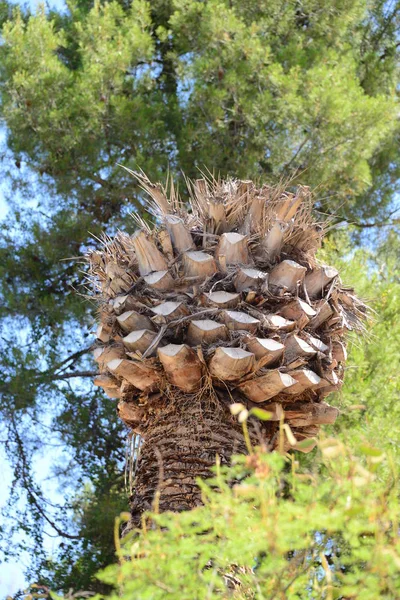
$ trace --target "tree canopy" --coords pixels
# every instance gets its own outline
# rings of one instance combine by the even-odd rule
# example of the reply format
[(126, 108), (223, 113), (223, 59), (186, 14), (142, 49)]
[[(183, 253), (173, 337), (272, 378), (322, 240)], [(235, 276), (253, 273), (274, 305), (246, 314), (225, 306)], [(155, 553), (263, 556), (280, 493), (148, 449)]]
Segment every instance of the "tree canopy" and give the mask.
[(378, 178), (378, 157), (388, 153), (397, 129), (396, 88), (396, 4), (381, 2), (367, 3), (363, 0), (320, 2), (239, 2), (157, 1), (149, 3), (138, 0), (131, 2), (69, 2), (67, 12), (46, 14), (43, 8), (34, 15), (24, 15), (17, 9), (3, 27), (2, 70), (2, 111), (8, 127), (8, 145), (17, 161), (25, 161), (54, 191), (105, 223), (127, 202), (136, 199), (131, 180), (117, 164), (145, 168), (151, 177), (165, 173), (167, 167), (190, 176), (206, 166), (224, 174), (250, 178), (267, 176), (273, 180), (297, 175), (296, 181), (320, 188), (321, 206), (351, 219), (385, 215), (386, 201), (366, 204), (359, 199)]
[[(371, 437), (377, 446), (398, 443), (392, 425), (397, 415), (398, 275), (398, 243), (396, 239), (396, 197), (399, 187), (398, 132), (398, 3), (379, 0), (321, 0), (256, 2), (175, 0), (94, 2), (78, 0), (59, 10), (30, 12), (2, 2), (0, 16), (3, 24), (0, 69), (1, 114), (7, 136), (1, 162), (3, 179), (10, 182), (7, 199), (10, 208), (1, 225), (0, 258), (1, 400), (2, 426), (8, 438), (6, 449), (15, 471), (10, 506), (20, 497), (26, 500), (26, 510), (13, 519), (11, 529), (27, 532), (21, 544), (37, 555), (30, 575), (40, 570), (42, 581), (60, 590), (96, 588), (91, 577), (100, 567), (113, 561), (113, 519), (123, 507), (124, 433), (111, 402), (93, 389), (87, 378), (94, 369), (89, 356), (95, 308), (86, 301), (80, 258), (102, 232), (113, 233), (120, 226), (132, 232), (136, 225), (126, 216), (131, 210), (145, 217), (140, 189), (124, 168), (141, 168), (153, 179), (196, 177), (199, 169), (272, 183), (285, 179), (310, 185), (317, 196), (317, 209), (335, 222), (353, 223), (352, 229), (334, 231), (324, 253), (347, 264), (348, 280), (362, 289), (378, 313), (370, 338), (352, 348), (355, 369), (348, 369), (346, 388), (338, 403), (345, 411), (338, 424), (345, 438)], [(35, 477), (35, 455), (52, 451), (65, 504), (51, 508)], [(375, 225), (385, 225), (375, 253), (364, 247), (354, 251), (358, 231), (368, 231)], [(49, 560), (43, 545), (43, 536), (50, 531), (64, 537), (58, 555)], [(6, 546), (10, 529), (0, 531)], [(5, 549), (8, 555), (19, 549), (14, 545)], [(350, 408), (365, 404), (369, 410)]]

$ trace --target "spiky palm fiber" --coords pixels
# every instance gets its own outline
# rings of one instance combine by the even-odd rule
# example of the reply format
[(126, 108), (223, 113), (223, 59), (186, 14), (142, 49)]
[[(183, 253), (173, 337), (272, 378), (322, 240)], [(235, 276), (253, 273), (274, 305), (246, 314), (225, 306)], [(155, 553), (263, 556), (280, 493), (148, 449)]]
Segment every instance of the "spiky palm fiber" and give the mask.
[(322, 400), (342, 385), (346, 358), (346, 332), (360, 329), (367, 309), (350, 288), (343, 287), (337, 270), (319, 264), (315, 256), (325, 228), (313, 218), (312, 197), (309, 188), (301, 187), (292, 192), (281, 187), (257, 186), (250, 181), (202, 179), (188, 183), (191, 200), (189, 208), (182, 204), (172, 183), (168, 194), (162, 186), (153, 184), (142, 174), (136, 174), (151, 199), (148, 206), (158, 225), (151, 228), (137, 218), (140, 228), (133, 237), (121, 232), (112, 239), (104, 238), (103, 248), (89, 254), (90, 278), (100, 308), (95, 357), (101, 373), (95, 380), (111, 398), (117, 398), (120, 416), (133, 430), (144, 436), (156, 414), (152, 407), (159, 397), (168, 402), (188, 402), (207, 397), (216, 405), (220, 401), (240, 402), (248, 408), (257, 405), (270, 411), (270, 422), (263, 425), (264, 444), (271, 449), (277, 447), (279, 424), (284, 420), (293, 432), (285, 439), (285, 449), (311, 450), (317, 433), (321, 424), (334, 422), (338, 412)]

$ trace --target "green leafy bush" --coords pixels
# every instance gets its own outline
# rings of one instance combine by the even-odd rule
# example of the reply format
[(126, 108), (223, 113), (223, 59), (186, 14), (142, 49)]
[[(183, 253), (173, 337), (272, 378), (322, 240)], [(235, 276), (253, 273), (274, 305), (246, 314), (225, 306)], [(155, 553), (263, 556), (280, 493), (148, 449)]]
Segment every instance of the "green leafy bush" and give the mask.
[(296, 456), (268, 454), (259, 448), (247, 457), (236, 457), (234, 465), (228, 469), (217, 466), (214, 478), (207, 483), (200, 482), (205, 506), (180, 514), (153, 514), (148, 516), (140, 533), (131, 533), (118, 551), (119, 563), (108, 567), (99, 575), (103, 582), (115, 586), (115, 592), (108, 599), (170, 599), (254, 598), (266, 600), (278, 599), (347, 599), (370, 600), (379, 598), (396, 599), (400, 597), (400, 546), (399, 529), (400, 507), (397, 488), (398, 470), (390, 456), (367, 444), (360, 446), (356, 457), (342, 442), (327, 437), (319, 443), (318, 472), (300, 468)]

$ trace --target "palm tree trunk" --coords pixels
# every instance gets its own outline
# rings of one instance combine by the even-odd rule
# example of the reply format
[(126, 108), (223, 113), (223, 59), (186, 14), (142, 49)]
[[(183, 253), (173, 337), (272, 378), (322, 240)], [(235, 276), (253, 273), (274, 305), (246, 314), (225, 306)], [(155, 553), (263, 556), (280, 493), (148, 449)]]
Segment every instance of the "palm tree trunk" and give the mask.
[(131, 499), (132, 527), (140, 526), (142, 514), (147, 510), (180, 511), (191, 509), (202, 502), (197, 480), (208, 477), (218, 455), (222, 464), (228, 464), (233, 453), (246, 452), (241, 426), (230, 414), (229, 406), (234, 398), (249, 410), (259, 405), (267, 411), (270, 419), (259, 426), (263, 440), (253, 430), (254, 443), (261, 443), (268, 449), (312, 451), (321, 425), (334, 423), (339, 411), (322, 400), (342, 386), (346, 359), (346, 330), (362, 331), (366, 308), (350, 288), (343, 287), (337, 269), (319, 263), (315, 257), (324, 230), (313, 218), (310, 189), (300, 186), (294, 194), (281, 186), (260, 188), (248, 181), (200, 179), (189, 184), (192, 211), (186, 212), (171, 182), (169, 192), (137, 173), (141, 186), (152, 196), (151, 211), (159, 216), (160, 227), (151, 230), (144, 224), (132, 237), (120, 232), (113, 241), (105, 237), (104, 250), (90, 253), (90, 273), (99, 303), (100, 324), (96, 332), (98, 343), (93, 353), (101, 371), (94, 381), (112, 398), (118, 398), (118, 415), (144, 440), (137, 466), (135, 493)]
[(191, 509), (201, 504), (201, 491), (197, 483), (198, 478), (204, 480), (210, 476), (218, 455), (221, 464), (228, 464), (233, 453), (245, 453), (246, 449), (241, 427), (230, 413), (228, 406), (212, 396), (200, 400), (190, 396), (176, 395), (175, 400), (171, 402), (171, 398), (164, 396), (158, 400), (154, 415), (143, 435), (143, 440), (137, 465), (134, 494), (130, 497), (132, 518), (131, 527), (140, 527), (142, 512), (154, 510), (178, 512)]

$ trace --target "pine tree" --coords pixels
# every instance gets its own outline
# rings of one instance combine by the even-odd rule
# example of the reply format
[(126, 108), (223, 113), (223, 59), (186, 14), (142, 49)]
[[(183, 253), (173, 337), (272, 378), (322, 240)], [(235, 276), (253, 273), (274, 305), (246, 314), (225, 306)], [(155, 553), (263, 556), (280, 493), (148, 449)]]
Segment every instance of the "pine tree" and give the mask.
[[(302, 186), (291, 192), (282, 185), (257, 187), (252, 181), (201, 179), (189, 184), (192, 207), (187, 212), (171, 182), (169, 196), (161, 185), (153, 185), (144, 175), (136, 175), (152, 199), (149, 206), (160, 225), (152, 229), (138, 218), (139, 230), (132, 236), (119, 232), (114, 239), (104, 238), (104, 249), (89, 253), (90, 275), (99, 305), (100, 322), (96, 334), (99, 343), (93, 353), (101, 371), (94, 381), (109, 397), (118, 399), (119, 417), (143, 439), (138, 460), (134, 494), (131, 499), (132, 525), (138, 526), (143, 512), (152, 508), (155, 501), (160, 510), (183, 511), (202, 502), (196, 478), (207, 478), (218, 454), (223, 465), (228, 463), (233, 452), (244, 453), (251, 439), (268, 449), (312, 451), (320, 425), (334, 423), (339, 411), (323, 401), (326, 396), (342, 386), (346, 357), (345, 332), (360, 329), (367, 307), (341, 284), (337, 269), (317, 263), (315, 256), (324, 231), (312, 216), (312, 198), (309, 188)], [(266, 412), (262, 427), (249, 420), (248, 438), (234, 414), (240, 411), (246, 415), (260, 405)]]

